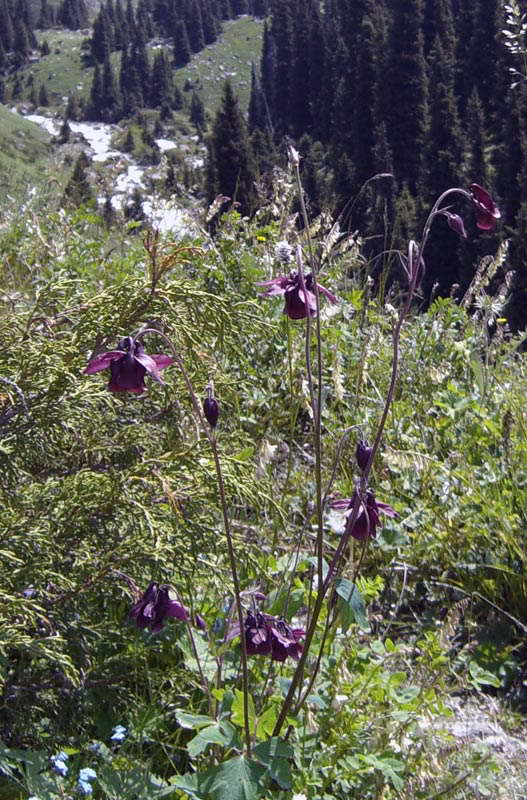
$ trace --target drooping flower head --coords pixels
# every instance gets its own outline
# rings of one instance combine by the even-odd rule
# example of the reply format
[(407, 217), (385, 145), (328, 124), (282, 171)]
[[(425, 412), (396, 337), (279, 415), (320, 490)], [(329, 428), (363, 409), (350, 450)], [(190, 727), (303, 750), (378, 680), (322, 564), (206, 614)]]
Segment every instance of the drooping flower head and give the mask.
[(91, 359), (83, 374), (92, 374), (109, 368), (111, 375), (108, 390), (115, 392), (127, 391), (134, 393), (143, 393), (146, 389), (144, 382), (146, 373), (157, 382), (163, 384), (159, 371), (167, 367), (174, 362), (174, 358), (161, 354), (149, 355), (145, 353), (142, 343), (129, 336), (122, 339), (118, 344), (118, 349), (103, 353)]
[(353, 536), (356, 540), (363, 541), (368, 538), (375, 538), (377, 526), (380, 524), (380, 512), (392, 518), (398, 516), (397, 512), (389, 505), (376, 500), (373, 490), (368, 489), (365, 493), (355, 520), (351, 526), (351, 521), (354, 503), (358, 492), (356, 490), (351, 498), (334, 500), (330, 503), (331, 507), (337, 509), (345, 509), (346, 525), (346, 534)]
[(248, 613), (244, 622), (246, 646), (248, 655), (270, 655), (273, 660), (284, 662), (288, 656), (295, 660), (299, 659), (303, 648), (299, 641), (306, 635), (304, 629), (293, 629), (282, 619), (257, 611), (253, 613)]
[(475, 183), (469, 186), (473, 206), (476, 216), (476, 226), (482, 230), (493, 230), (497, 221), (501, 218), (501, 214), (499, 210), (496, 206), (490, 194), (482, 187)]
[[(270, 655), (273, 660), (284, 662), (288, 656), (295, 660), (299, 659), (303, 649), (300, 641), (305, 635), (305, 630), (300, 628), (293, 629), (281, 618), (257, 611), (247, 613), (244, 623), (244, 631), (247, 655), (261, 655), (266, 656)], [(234, 623), (225, 640), (229, 641), (240, 635), (239, 625)]]
[(134, 604), (128, 615), (141, 630), (147, 628), (152, 632), (158, 632), (163, 628), (165, 618), (172, 617), (184, 621), (189, 619), (188, 613), (184, 606), (177, 600), (172, 598), (170, 594), (170, 587), (164, 584), (160, 586), (153, 581), (138, 602)]
[[(287, 276), (282, 276), (256, 284), (268, 288), (259, 296), (270, 297), (284, 295), (284, 313), (291, 319), (302, 319), (308, 316), (316, 317), (316, 298), (314, 286), (315, 282), (312, 272), (304, 276), (304, 285), (302, 289), (302, 278), (298, 272), (293, 271)], [(337, 303), (337, 298), (322, 285), (317, 283), (318, 291), (324, 295), (331, 303)]]

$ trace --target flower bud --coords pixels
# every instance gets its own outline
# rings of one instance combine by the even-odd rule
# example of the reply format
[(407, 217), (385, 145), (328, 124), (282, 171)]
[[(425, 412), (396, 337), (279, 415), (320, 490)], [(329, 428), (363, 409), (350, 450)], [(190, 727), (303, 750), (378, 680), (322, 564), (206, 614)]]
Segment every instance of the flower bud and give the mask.
[(217, 424), (219, 416), (219, 405), (214, 396), (211, 388), (207, 389), (208, 394), (203, 403), (203, 412), (206, 419), (211, 427), (215, 428)]
[(356, 460), (359, 467), (363, 473), (368, 464), (372, 450), (367, 441), (361, 440), (357, 443), (356, 450)]
[(443, 215), (446, 217), (448, 225), (453, 231), (463, 238), (467, 238), (463, 220), (459, 215), (452, 213), (448, 211), (442, 211)]

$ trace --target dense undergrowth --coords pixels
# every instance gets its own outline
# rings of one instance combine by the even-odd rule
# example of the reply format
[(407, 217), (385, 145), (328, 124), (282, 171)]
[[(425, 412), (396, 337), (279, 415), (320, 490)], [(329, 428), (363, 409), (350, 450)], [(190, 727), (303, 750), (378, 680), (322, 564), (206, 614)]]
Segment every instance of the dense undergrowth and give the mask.
[[(271, 738), (293, 667), (258, 656), (248, 657), (253, 760), (242, 761), (244, 721), (239, 640), (224, 635), (234, 612), (231, 576), (213, 455), (176, 363), (163, 371), (164, 386), (150, 381), (145, 395), (108, 392), (105, 377), (82, 375), (89, 359), (145, 326), (171, 338), (200, 398), (212, 380), (221, 411), (217, 437), (240, 582), (247, 609), (256, 592), (265, 595), (263, 610), (305, 626), (317, 586), (313, 422), (305, 358), (305, 320), (289, 320), (279, 299), (259, 299), (256, 284), (284, 271), (274, 256), (277, 242), (298, 237), (283, 193), (249, 222), (233, 212), (222, 218), (215, 236), (181, 244), (135, 232), (107, 231), (91, 212), (9, 214), (1, 228), (2, 284), (0, 371), (1, 598), (0, 659), (2, 676), (0, 798), (67, 797), (91, 793), (97, 798), (214, 797), (396, 798), (521, 796), (525, 766), (453, 740), (445, 730), (451, 694), (492, 692), (511, 708), (525, 708), (527, 442), (525, 355), (507, 331), (500, 305), (489, 301), (481, 268), (464, 304), (441, 298), (402, 326), (400, 378), (371, 478), (377, 497), (397, 509), (366, 551), (353, 602), (338, 602), (339, 618), (324, 643), (318, 678), (302, 711), (289, 714), (281, 739)], [(373, 297), (360, 242), (339, 234), (321, 217), (313, 227), (314, 245), (321, 258), (322, 283), (338, 296), (338, 304), (322, 306), (322, 466), (327, 484), (343, 432), (354, 426), (342, 449), (333, 489), (335, 496), (353, 495), (356, 441), (374, 434), (390, 379), (391, 332), (405, 286), (395, 280), (387, 298)], [(151, 581), (173, 585), (197, 628), (171, 619), (158, 634), (133, 628), (127, 612)], [(326, 557), (329, 561), (343, 530), (342, 513), (327, 511), (323, 532)], [(362, 548), (352, 538), (342, 578), (354, 579)], [(163, 337), (147, 334), (148, 353), (168, 352)], [(323, 611), (315, 640), (319, 645), (331, 609)], [(315, 649), (306, 666), (306, 681), (314, 668)], [(78, 771), (93, 768), (96, 779)]]

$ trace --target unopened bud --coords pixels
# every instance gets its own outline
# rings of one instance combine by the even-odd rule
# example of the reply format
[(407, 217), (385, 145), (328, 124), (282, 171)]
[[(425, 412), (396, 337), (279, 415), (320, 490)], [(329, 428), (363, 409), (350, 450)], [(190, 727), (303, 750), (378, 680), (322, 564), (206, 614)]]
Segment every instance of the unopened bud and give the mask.
[(206, 419), (211, 427), (215, 428), (217, 424), (219, 416), (219, 405), (212, 393), (211, 389), (208, 390), (208, 395), (203, 402), (203, 412)]
[(467, 238), (467, 234), (465, 230), (463, 219), (457, 214), (454, 214), (448, 211), (442, 211), (447, 220), (448, 226), (456, 233), (463, 238)]
[(359, 467), (362, 472), (366, 469), (372, 452), (372, 447), (369, 446), (368, 442), (364, 440), (360, 440), (357, 444), (356, 449), (356, 460)]

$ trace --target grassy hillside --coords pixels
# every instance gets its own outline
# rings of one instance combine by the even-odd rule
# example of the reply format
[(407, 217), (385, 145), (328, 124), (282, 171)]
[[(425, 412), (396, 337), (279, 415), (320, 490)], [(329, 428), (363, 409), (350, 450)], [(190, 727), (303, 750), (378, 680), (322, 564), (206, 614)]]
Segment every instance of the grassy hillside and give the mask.
[(24, 188), (40, 181), (44, 176), (51, 152), (49, 143), (50, 137), (38, 126), (9, 111), (5, 106), (0, 106), (0, 184), (3, 194)]
[(199, 86), (201, 95), (206, 109), (213, 114), (218, 105), (224, 80), (229, 77), (233, 86), (240, 99), (241, 108), (246, 109), (249, 103), (250, 91), (251, 62), (259, 62), (263, 32), (263, 20), (246, 17), (225, 23), (224, 32), (217, 43), (208, 47), (193, 57), (190, 64), (176, 71), (176, 78), (181, 86), (188, 79)]
[[(264, 22), (246, 16), (224, 23), (224, 32), (216, 44), (209, 46), (193, 57), (189, 65), (174, 72), (175, 81), (182, 89), (188, 79), (199, 89), (207, 111), (214, 113), (218, 104), (223, 82), (227, 77), (231, 79), (235, 90), (239, 95), (242, 107), (246, 108), (249, 102), (251, 62), (259, 59)], [(38, 33), (39, 45), (46, 40), (50, 47), (50, 54), (21, 69), (7, 82), (12, 89), (17, 77), (20, 84), (20, 91), (15, 101), (28, 101), (32, 83), (38, 92), (40, 85), (45, 85), (50, 99), (50, 110), (63, 109), (70, 91), (85, 99), (89, 97), (94, 68), (83, 65), (81, 53), (82, 42), (87, 38), (83, 33), (63, 30), (46, 30)], [(121, 54), (116, 52), (111, 55), (114, 68), (118, 71)]]

